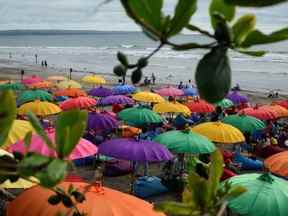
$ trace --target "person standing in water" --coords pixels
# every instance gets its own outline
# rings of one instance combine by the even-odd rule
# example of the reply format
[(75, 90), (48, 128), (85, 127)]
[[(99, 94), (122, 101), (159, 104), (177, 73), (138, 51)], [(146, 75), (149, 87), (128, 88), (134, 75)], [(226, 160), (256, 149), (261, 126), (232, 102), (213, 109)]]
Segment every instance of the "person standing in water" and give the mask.
[(153, 72), (151, 76), (152, 82), (152, 84), (155, 85), (156, 77), (154, 73)]
[(48, 65), (46, 59), (44, 62), (44, 66), (47, 68)]
[(35, 54), (35, 61), (37, 65), (38, 63), (38, 56), (39, 55)]

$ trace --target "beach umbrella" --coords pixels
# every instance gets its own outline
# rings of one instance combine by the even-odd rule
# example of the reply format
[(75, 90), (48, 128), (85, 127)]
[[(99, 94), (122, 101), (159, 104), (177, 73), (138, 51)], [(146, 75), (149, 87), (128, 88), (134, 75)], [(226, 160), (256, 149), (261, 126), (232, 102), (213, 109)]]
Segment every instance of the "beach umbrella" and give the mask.
[(287, 201), (288, 199), (288, 183), (287, 181), (267, 173), (263, 174), (256, 174), (249, 174), (237, 175), (227, 180), (233, 186), (240, 186), (245, 187), (247, 191), (239, 196), (228, 201), (228, 206), (232, 211), (241, 215), (252, 216), (277, 216), (284, 216), (288, 215)]
[(42, 82), (43, 80), (42, 78), (36, 75), (32, 75), (32, 76), (27, 77), (21, 81), (22, 83), (22, 84), (26, 85), (30, 85), (35, 83)]
[(266, 159), (265, 158), (264, 164), (267, 169), (271, 172), (280, 176), (283, 176), (288, 177), (288, 151), (283, 151), (285, 152), (278, 153), (271, 156)]
[(216, 150), (215, 145), (205, 137), (196, 133), (191, 132), (193, 131), (188, 130), (184, 131), (174, 130), (173, 131), (169, 131), (161, 134), (154, 138), (153, 141), (164, 145), (171, 151), (177, 153), (182, 153), (201, 154), (210, 153)]
[(46, 91), (42, 90), (27, 90), (23, 92), (18, 96), (17, 100), (20, 104), (25, 103), (31, 101), (37, 100), (46, 101), (52, 101), (53, 99), (51, 94)]
[(155, 142), (146, 140), (140, 140), (132, 138), (118, 138), (116, 139), (112, 139), (104, 142), (99, 145), (99, 154), (120, 159), (132, 161), (147, 162), (158, 162), (170, 160), (174, 157), (165, 146)]
[(142, 107), (132, 107), (134, 108), (129, 108), (125, 109), (118, 113), (118, 118), (132, 125), (136, 126), (140, 126), (148, 124), (157, 123), (159, 123), (163, 121), (162, 117), (158, 114), (154, 112), (149, 109)]
[(34, 83), (28, 85), (29, 88), (40, 89), (46, 89), (51, 88), (55, 85), (51, 82), (47, 81), (43, 81)]
[(0, 90), (21, 90), (25, 89), (25, 87), (22, 83), (16, 82), (9, 82), (7, 83), (1, 84), (0, 86)]
[(288, 109), (285, 108), (279, 105), (265, 105), (260, 107), (263, 109), (266, 109), (271, 110), (276, 112), (278, 117), (280, 118), (284, 117), (288, 117)]
[(264, 109), (260, 107), (248, 107), (250, 108), (245, 108), (239, 111), (239, 114), (243, 114), (256, 117), (257, 118), (263, 120), (273, 120), (278, 118), (278, 114), (274, 110), (268, 109)]
[(140, 128), (134, 127), (127, 125), (120, 125), (118, 128), (118, 129), (121, 133), (121, 136), (124, 137), (134, 137), (140, 134), (143, 131)]
[(230, 93), (225, 97), (231, 100), (235, 105), (238, 105), (248, 103), (248, 97), (244, 96), (240, 94), (239, 93), (238, 91), (234, 91)]
[(179, 96), (183, 96), (184, 94), (183, 90), (169, 86), (169, 87), (159, 89), (155, 91), (157, 93), (162, 96), (169, 96), (174, 97)]
[(241, 143), (245, 141), (245, 137), (244, 136), (240, 130), (228, 124), (223, 123), (219, 122), (205, 122), (207, 123), (202, 123), (190, 129), (194, 132), (202, 135), (206, 137), (210, 140), (217, 143), (226, 144), (232, 144)]
[(184, 95), (185, 96), (197, 96), (198, 94), (197, 89), (193, 87), (187, 87), (189, 88), (185, 88), (183, 89)]
[(28, 132), (32, 131), (33, 132), (34, 130), (30, 122), (22, 120), (14, 120), (11, 128), (9, 132), (8, 137), (3, 146), (0, 147), (7, 149), (6, 148), (15, 143), (19, 140), (24, 139), (24, 138)]
[(136, 101), (151, 103), (158, 103), (163, 102), (166, 100), (163, 98), (158, 94), (150, 92), (143, 91), (132, 95), (132, 98)]
[(216, 107), (219, 106), (223, 109), (226, 109), (231, 107), (235, 105), (234, 104), (230, 99), (225, 98), (220, 101), (216, 103), (214, 103), (215, 108)]
[(155, 104), (153, 107), (153, 111), (159, 113), (181, 113), (185, 114), (190, 115), (191, 113), (188, 107), (184, 105), (177, 102), (160, 102), (162, 103)]
[(130, 98), (126, 96), (122, 95), (113, 95), (109, 96), (102, 98), (98, 100), (97, 105), (104, 106), (116, 104), (120, 104), (124, 105), (128, 104), (132, 104), (134, 103), (133, 99)]
[(190, 110), (192, 112), (203, 113), (207, 113), (214, 112), (215, 110), (214, 106), (210, 104), (203, 100), (199, 99), (195, 100), (194, 100), (185, 104)]
[(61, 89), (72, 88), (81, 88), (81, 84), (80, 84), (77, 82), (73, 80), (66, 80), (59, 82), (57, 85), (57, 87)]
[(87, 96), (86, 92), (78, 88), (74, 88), (68, 87), (70, 88), (62, 89), (58, 90), (54, 92), (54, 96), (63, 96), (74, 97)]
[(92, 129), (96, 131), (108, 131), (108, 132), (118, 127), (119, 126), (119, 122), (114, 118), (110, 115), (104, 112), (89, 112), (88, 115), (87, 129)]
[(258, 130), (262, 130), (265, 129), (266, 126), (264, 122), (252, 116), (240, 115), (230, 115), (223, 118), (222, 121), (223, 122), (227, 124), (229, 124), (239, 129), (241, 132), (246, 133), (252, 133)]
[[(80, 212), (84, 213), (88, 216), (161, 216), (165, 216), (165, 214), (157, 212), (153, 209), (153, 205), (143, 200), (128, 194), (105, 187), (102, 187), (99, 183), (89, 184), (79, 181), (63, 182), (57, 186), (67, 192), (71, 184), (79, 191), (85, 194), (85, 201), (76, 205)], [(35, 186), (23, 192), (7, 206), (7, 216), (27, 216), (29, 212), (29, 216), (56, 216), (60, 212), (66, 215), (72, 216), (70, 208), (66, 208), (61, 202), (57, 205), (52, 205), (47, 202), (49, 197), (55, 194), (53, 191), (39, 186)]]
[[(67, 158), (67, 159), (72, 160), (83, 158), (94, 155), (96, 154), (98, 149), (97, 148), (94, 144), (89, 141), (85, 139), (81, 138), (79, 142), (76, 146), (72, 152)], [(29, 146), (28, 152), (35, 152), (40, 154), (43, 155), (51, 157), (56, 157), (57, 153), (53, 150), (47, 146), (47, 145), (40, 136), (36, 135), (33, 135), (31, 140), (31, 144)], [(19, 152), (25, 154), (26, 152), (26, 148), (23, 140), (22, 140), (12, 145), (11, 145), (9, 150), (12, 152)], [(47, 129), (48, 136), (55, 144), (55, 133), (54, 129), (49, 129), (48, 131)]]
[(112, 90), (114, 95), (122, 95), (131, 94), (135, 92), (136, 90), (136, 88), (134, 86), (126, 84), (122, 85), (124, 84), (119, 85), (115, 86)]
[(35, 115), (44, 117), (45, 116), (56, 114), (60, 112), (62, 112), (61, 111), (60, 107), (52, 103), (44, 101), (36, 100), (37, 101), (30, 102), (23, 104), (18, 108), (17, 113), (20, 115), (27, 115), (30, 111), (34, 113)]
[(282, 101), (277, 101), (272, 104), (276, 104), (281, 106), (287, 109), (288, 109), (288, 100), (280, 100)]
[(53, 76), (48, 76), (47, 80), (52, 81), (63, 81), (68, 79), (64, 76), (55, 75)]
[(101, 85), (100, 87), (94, 88), (90, 90), (88, 94), (95, 97), (105, 97), (113, 95), (113, 93), (111, 89), (102, 87)]
[(87, 75), (85, 76), (81, 79), (82, 81), (83, 82), (95, 85), (101, 85), (106, 83), (106, 81), (102, 76), (96, 75)]
[(81, 109), (85, 109), (93, 106), (96, 105), (96, 100), (92, 98), (81, 96), (82, 97), (72, 98), (68, 99), (61, 103), (60, 104), (60, 108), (63, 110), (77, 109), (77, 108)]

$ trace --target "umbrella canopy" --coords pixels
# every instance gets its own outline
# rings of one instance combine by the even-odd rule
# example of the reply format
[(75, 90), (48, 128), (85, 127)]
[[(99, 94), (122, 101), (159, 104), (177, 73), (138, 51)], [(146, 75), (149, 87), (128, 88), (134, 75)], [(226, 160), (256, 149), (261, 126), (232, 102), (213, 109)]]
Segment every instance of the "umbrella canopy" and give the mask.
[(215, 107), (219, 106), (223, 109), (226, 109), (231, 107), (235, 105), (234, 104), (230, 99), (225, 98), (220, 101), (214, 104)]
[(148, 92), (142, 91), (144, 92), (139, 92), (133, 95), (132, 98), (136, 101), (151, 103), (158, 103), (163, 102), (166, 100), (163, 98), (158, 94), (150, 92)]
[(266, 159), (264, 162), (265, 167), (271, 172), (280, 176), (283, 176), (288, 177), (288, 151), (286, 151), (276, 154), (273, 155)]
[(124, 85), (119, 85), (115, 86), (112, 90), (114, 95), (122, 95), (131, 94), (135, 92), (136, 90), (136, 88), (135, 87), (131, 85), (126, 84)]
[(184, 105), (177, 102), (164, 102), (156, 104), (155, 104), (153, 108), (153, 111), (159, 113), (181, 113), (185, 114), (190, 115), (191, 113), (188, 107)]
[(228, 124), (223, 123), (219, 122), (205, 122), (207, 123), (202, 123), (192, 128), (192, 131), (202, 135), (206, 137), (210, 140), (214, 142), (226, 144), (231, 144), (240, 143), (245, 141), (245, 137), (244, 136), (240, 130)]
[(105, 97), (113, 95), (113, 93), (111, 89), (102, 87), (101, 85), (100, 87), (94, 88), (90, 90), (88, 94), (95, 97)]
[(215, 111), (215, 110), (214, 106), (210, 104), (205, 101), (200, 99), (201, 100), (194, 100), (186, 104), (186, 105), (190, 110), (191, 112), (204, 113), (209, 113)]
[(78, 88), (70, 88), (69, 86), (69, 88), (58, 90), (55, 92), (54, 93), (55, 96), (61, 96), (76, 97), (85, 96), (87, 95), (86, 92)]
[(285, 108), (279, 105), (264, 105), (266, 106), (261, 106), (261, 108), (271, 110), (276, 112), (279, 118), (286, 117), (288, 117), (288, 109)]
[(16, 82), (9, 82), (7, 83), (1, 84), (0, 86), (0, 90), (21, 90), (25, 89), (25, 87), (22, 83)]
[(229, 124), (239, 129), (241, 132), (246, 133), (252, 133), (258, 130), (262, 130), (265, 129), (266, 126), (264, 122), (256, 118), (251, 116), (241, 115), (230, 115), (223, 118), (222, 121), (223, 122), (227, 124)]
[(27, 77), (21, 81), (23, 83), (21, 84), (28, 85), (29, 85), (43, 81), (44, 80), (40, 77), (36, 75), (31, 75), (33, 76)]
[(95, 85), (101, 85), (106, 83), (106, 81), (102, 76), (96, 75), (87, 75), (82, 78), (82, 82), (83, 82)]
[(162, 96), (170, 96), (174, 97), (179, 96), (183, 96), (184, 94), (183, 90), (181, 90), (177, 88), (171, 87), (170, 86), (168, 87), (159, 89), (155, 91), (157, 93)]
[(253, 107), (255, 108), (248, 107), (250, 108), (245, 108), (239, 111), (240, 114), (243, 114), (256, 117), (257, 118), (263, 120), (273, 120), (278, 118), (278, 114), (274, 110), (268, 109), (264, 109), (260, 107)]
[(119, 122), (114, 118), (110, 115), (106, 113), (92, 112), (91, 111), (88, 115), (88, 120), (87, 127), (88, 129), (92, 129), (96, 131), (111, 131), (111, 130), (116, 128), (119, 126)]
[(188, 87), (188, 88), (183, 89), (184, 95), (187, 96), (197, 96), (198, 94), (197, 89), (192, 87)]
[(169, 131), (161, 134), (154, 138), (154, 141), (161, 144), (165, 145), (167, 148), (173, 152), (178, 153), (184, 153), (199, 154), (210, 153), (215, 151), (215, 145), (205, 137), (201, 135), (191, 132), (190, 130), (186, 131), (181, 131), (175, 130), (173, 131)]
[(51, 82), (47, 81), (43, 81), (34, 83), (27, 85), (30, 87), (28, 88), (39, 89), (46, 89), (51, 88), (55, 85)]
[(277, 102), (273, 103), (281, 106), (287, 109), (288, 109), (288, 100), (283, 100), (279, 101), (275, 101)]
[(93, 106), (96, 105), (96, 100), (92, 98), (81, 96), (82, 97), (73, 98), (65, 100), (65, 101), (60, 104), (60, 108), (63, 110), (67, 110), (79, 108), (80, 109), (85, 109)]
[(228, 94), (226, 98), (230, 99), (235, 105), (238, 105), (248, 103), (248, 98), (245, 96), (239, 94), (238, 91), (233, 91), (232, 93)]
[(131, 138), (121, 138), (117, 139), (113, 139), (100, 144), (99, 147), (99, 154), (116, 158), (121, 159), (133, 161), (146, 162), (158, 162), (165, 161), (169, 160), (173, 158), (173, 156), (166, 147), (160, 144), (151, 141), (143, 140), (138, 140)]
[(31, 111), (32, 112), (36, 115), (39, 116), (46, 116), (56, 114), (60, 112), (62, 112), (61, 111), (60, 107), (54, 104), (49, 102), (36, 100), (37, 101), (26, 103), (22, 105), (18, 108), (17, 113), (20, 115), (27, 115), (27, 113)]
[(28, 90), (23, 92), (18, 96), (17, 101), (21, 104), (31, 101), (37, 100), (46, 101), (52, 101), (53, 99), (51, 94), (46, 91), (40, 90)]
[(159, 123), (163, 121), (162, 117), (149, 109), (141, 107), (132, 107), (134, 108), (129, 108), (125, 109), (118, 113), (118, 117), (122, 120), (129, 123), (130, 125), (139, 126), (140, 126), (153, 123)]
[(103, 106), (117, 104), (121, 104), (125, 105), (128, 104), (132, 104), (135, 102), (132, 99), (126, 96), (122, 95), (110, 95), (112, 96), (108, 96), (104, 98), (99, 99), (97, 103), (97, 105)]
[(77, 82), (73, 80), (66, 80), (59, 82), (57, 85), (57, 87), (61, 89), (70, 88), (81, 88), (81, 84), (80, 84)]
[(68, 79), (64, 76), (60, 76), (56, 75), (54, 76), (48, 76), (47, 80), (52, 81), (63, 81)]
[(244, 174), (242, 175), (238, 175), (231, 178), (227, 181), (234, 186), (238, 185), (244, 187), (248, 190), (239, 196), (233, 199), (229, 200), (228, 206), (232, 211), (237, 213), (241, 215), (254, 216), (270, 216), (274, 215), (280, 216), (284, 216), (288, 215), (287, 201), (288, 199), (288, 186), (287, 181), (279, 178), (270, 174)]
[[(153, 210), (153, 205), (143, 200), (128, 194), (123, 193), (106, 187), (101, 187), (99, 185), (91, 185), (79, 181), (77, 182), (63, 182), (57, 186), (64, 189), (66, 192), (71, 184), (79, 191), (85, 194), (85, 201), (82, 203), (78, 203), (77, 206), (80, 212), (84, 212), (88, 216), (144, 216), (166, 216)], [(71, 209), (65, 207), (61, 202), (57, 205), (52, 206), (47, 201), (50, 196), (54, 194), (52, 191), (39, 186), (35, 186), (25, 191), (9, 204), (7, 210), (7, 216), (26, 216), (29, 210), (29, 216), (54, 216), (60, 212), (66, 215), (72, 216), (72, 214), (68, 214)]]
[[(79, 142), (74, 149), (67, 159), (72, 160), (83, 158), (94, 155), (97, 153), (97, 147), (89, 141), (85, 139), (81, 138)], [(40, 136), (36, 135), (32, 135), (31, 143), (29, 147), (28, 152), (34, 152), (47, 156), (53, 157), (57, 156), (55, 151), (50, 149)], [(24, 142), (25, 141), (20, 141), (16, 143), (12, 145), (11, 144), (10, 151), (13, 152), (19, 152), (25, 154), (26, 152), (26, 148)], [(48, 132), (48, 136), (51, 140), (55, 141), (55, 134), (54, 130), (49, 129), (51, 130), (46, 131)]]

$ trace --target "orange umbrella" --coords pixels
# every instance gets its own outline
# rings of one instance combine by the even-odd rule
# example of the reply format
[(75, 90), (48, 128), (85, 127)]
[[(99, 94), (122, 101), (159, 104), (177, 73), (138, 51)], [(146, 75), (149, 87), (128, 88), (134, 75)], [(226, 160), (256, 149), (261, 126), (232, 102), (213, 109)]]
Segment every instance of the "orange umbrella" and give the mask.
[(87, 96), (86, 92), (78, 88), (68, 88), (60, 90), (59, 90), (55, 92), (54, 93), (55, 96), (63, 96), (74, 97)]
[(288, 100), (279, 100), (281, 101), (277, 101), (272, 104), (276, 104), (281, 106), (287, 109), (288, 109)]
[(186, 104), (185, 105), (189, 108), (191, 112), (204, 113), (209, 113), (215, 111), (215, 110), (214, 106), (210, 104), (203, 100), (199, 99), (200, 100), (195, 100), (190, 102)]
[(96, 105), (96, 100), (92, 98), (86, 97), (80, 96), (82, 97), (73, 98), (66, 100), (60, 104), (60, 108), (63, 110), (68, 110), (78, 108), (83, 109), (91, 107), (95, 105)]
[(29, 85), (30, 88), (41, 89), (45, 89), (53, 87), (53, 83), (52, 83), (48, 81), (40, 81), (42, 82), (37, 82)]
[(288, 151), (284, 151), (284, 152), (279, 153), (271, 156), (264, 161), (264, 164), (267, 169), (269, 169), (269, 171), (278, 175), (288, 177)]
[(288, 110), (285, 108), (279, 105), (264, 105), (266, 106), (261, 106), (261, 108), (271, 110), (276, 112), (279, 118), (284, 117), (288, 117)]
[[(91, 216), (144, 216), (166, 216), (162, 213), (158, 213), (153, 210), (153, 205), (136, 197), (105, 187), (101, 187), (99, 183), (96, 183), (92, 185), (82, 182), (63, 182), (57, 186), (62, 187), (66, 192), (71, 184), (80, 191), (85, 193), (86, 200), (82, 203), (76, 204), (79, 211)], [(9, 204), (7, 208), (7, 216), (37, 216), (41, 215), (50, 216), (54, 216), (60, 212), (68, 216), (72, 216), (71, 209), (66, 209), (62, 203), (53, 206), (49, 204), (47, 200), (51, 195), (56, 194), (49, 190), (39, 186), (35, 186), (25, 191)]]

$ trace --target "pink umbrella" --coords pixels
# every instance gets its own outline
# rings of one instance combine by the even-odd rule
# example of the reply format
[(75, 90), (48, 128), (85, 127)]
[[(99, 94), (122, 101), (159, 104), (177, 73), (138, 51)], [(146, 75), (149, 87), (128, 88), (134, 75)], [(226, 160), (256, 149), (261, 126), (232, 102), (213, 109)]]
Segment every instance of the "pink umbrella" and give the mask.
[[(74, 149), (67, 159), (72, 160), (80, 159), (83, 158), (94, 155), (97, 153), (98, 149), (95, 145), (88, 141), (88, 140), (81, 138), (79, 142)], [(32, 137), (30, 146), (28, 152), (35, 152), (45, 156), (56, 157), (57, 153), (53, 150), (50, 149), (38, 135), (33, 135)], [(9, 152), (19, 152), (24, 154), (26, 151), (24, 143), (24, 141), (19, 141), (11, 146), (9, 150), (11, 151)], [(48, 136), (51, 140), (55, 141), (55, 134), (54, 129), (50, 129), (49, 131), (48, 129)]]
[(26, 85), (30, 85), (35, 83), (42, 82), (43, 80), (42, 78), (36, 75), (31, 75), (33, 76), (27, 77), (26, 78), (22, 80), (22, 84)]
[(92, 106), (96, 105), (96, 101), (95, 99), (83, 96), (80, 97), (74, 98), (73, 98), (66, 100), (60, 104), (61, 109), (64, 110), (68, 110), (78, 108), (83, 109), (88, 108)]
[(169, 87), (159, 89), (155, 91), (157, 93), (162, 96), (170, 96), (174, 97), (176, 96), (180, 96), (184, 95), (184, 92), (182, 90), (172, 87), (169, 86)]

